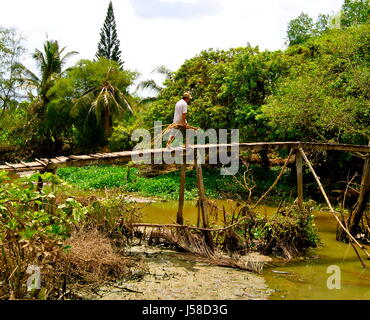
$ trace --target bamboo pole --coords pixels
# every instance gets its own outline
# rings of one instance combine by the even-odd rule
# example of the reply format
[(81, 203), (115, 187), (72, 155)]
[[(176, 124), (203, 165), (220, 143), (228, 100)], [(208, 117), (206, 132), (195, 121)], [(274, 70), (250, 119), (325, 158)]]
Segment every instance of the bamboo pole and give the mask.
[(184, 195), (186, 178), (186, 162), (185, 162), (181, 165), (180, 182), (180, 187), (179, 200), (179, 204), (177, 214), (177, 218), (176, 222), (181, 225), (183, 225), (183, 215)]
[(310, 169), (315, 179), (318, 184), (321, 191), (325, 199), (330, 210), (334, 217), (337, 221), (340, 226), (347, 234), (352, 242), (356, 244), (366, 255), (370, 260), (370, 255), (366, 250), (366, 248), (357, 241), (348, 230), (342, 223), (338, 217), (330, 202), (322, 185), (319, 178), (316, 173), (302, 148), (300, 147), (299, 146), (299, 150)]
[[(203, 177), (202, 172), (202, 168), (200, 163), (198, 163), (197, 154), (195, 154), (196, 169), (197, 177), (197, 182), (199, 194), (199, 202), (201, 210), (203, 223), (204, 228), (209, 228), (209, 219), (207, 203), (208, 203), (205, 193)], [(206, 242), (209, 247), (213, 252), (214, 249), (212, 235), (210, 231), (204, 231), (204, 234)]]
[(262, 196), (256, 203), (253, 207), (255, 210), (260, 203), (267, 195), (277, 184), (282, 176), (286, 168), (289, 163), (289, 161), (293, 153), (293, 149), (291, 149), (287, 159), (284, 164), (278, 176), (274, 182), (270, 187)]
[(301, 210), (303, 210), (303, 164), (302, 157), (301, 153), (297, 150), (296, 155), (296, 164), (297, 182), (297, 186), (298, 204), (298, 208)]
[(197, 205), (197, 227), (201, 226), (200, 225), (200, 218), (201, 220), (200, 213), (200, 209), (201, 211), (200, 205), (200, 201), (198, 198)]

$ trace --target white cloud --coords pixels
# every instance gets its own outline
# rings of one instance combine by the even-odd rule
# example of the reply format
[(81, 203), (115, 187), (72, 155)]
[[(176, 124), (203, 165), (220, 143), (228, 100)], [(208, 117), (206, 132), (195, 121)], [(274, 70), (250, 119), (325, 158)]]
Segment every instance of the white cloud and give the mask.
[(219, 2), (215, 0), (146, 0), (129, 0), (135, 10), (135, 13), (140, 17), (150, 19), (155, 19), (162, 18), (167, 19), (190, 20), (205, 16), (217, 14), (219, 10)]
[[(243, 0), (113, 0), (118, 32), (121, 42), (122, 57), (125, 62), (125, 67), (141, 72), (144, 79), (152, 77), (150, 73), (155, 66), (164, 64), (175, 71), (186, 59), (193, 57), (203, 49), (214, 48), (227, 49), (231, 47), (244, 46), (249, 42), (254, 46), (258, 45), (262, 49), (276, 50), (283, 48), (285, 35), (288, 22), (303, 11), (314, 17), (321, 13), (331, 13), (340, 9), (342, 0), (261, 0), (257, 1)], [(109, 0), (16, 0), (8, 1), (2, 0), (0, 12), (0, 24), (7, 27), (15, 26), (28, 37), (27, 46), (30, 52), (36, 48), (41, 48), (47, 33), (49, 39), (56, 39), (69, 50), (75, 50), (81, 53), (69, 63), (71, 64), (82, 58), (93, 59), (96, 52), (100, 30), (104, 22)], [(27, 64), (33, 69), (32, 61), (29, 57)]]

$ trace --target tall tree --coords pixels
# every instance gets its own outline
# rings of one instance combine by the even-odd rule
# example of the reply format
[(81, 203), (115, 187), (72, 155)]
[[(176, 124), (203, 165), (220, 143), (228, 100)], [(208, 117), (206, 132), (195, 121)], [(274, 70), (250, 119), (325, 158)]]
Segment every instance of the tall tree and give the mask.
[(96, 54), (97, 58), (103, 57), (117, 62), (122, 69), (124, 63), (121, 59), (120, 41), (117, 36), (116, 23), (113, 8), (111, 0), (108, 7), (107, 15), (105, 21), (100, 33), (100, 41), (98, 45), (98, 50)]
[(74, 51), (65, 53), (66, 47), (60, 48), (58, 41), (48, 40), (44, 44), (43, 52), (36, 48), (32, 56), (37, 65), (40, 76), (39, 77), (30, 71), (26, 70), (27, 79), (25, 79), (26, 83), (32, 88), (37, 90), (37, 96), (33, 97), (32, 108), (30, 116), (35, 128), (37, 128), (37, 132), (38, 136), (33, 137), (35, 145), (42, 147), (42, 151), (47, 155), (51, 152), (57, 152), (61, 146), (61, 142), (57, 132), (53, 132), (52, 128), (48, 125), (47, 112), (47, 108), (50, 101), (48, 94), (49, 91), (55, 82), (62, 74), (64, 66), (68, 58), (78, 53)]
[(66, 47), (60, 49), (58, 41), (51, 40), (47, 40), (44, 44), (43, 52), (36, 48), (32, 56), (37, 64), (40, 73), (40, 77), (28, 70), (27, 74), (29, 78), (27, 80), (30, 85), (37, 90), (38, 96), (35, 102), (35, 110), (42, 119), (45, 114), (46, 108), (49, 101), (47, 94), (55, 81), (62, 73), (63, 68), (68, 58), (78, 53), (74, 51), (64, 54)]
[(302, 43), (309, 39), (311, 36), (314, 23), (313, 19), (306, 14), (302, 12), (297, 18), (290, 21), (288, 25), (287, 36), (287, 42), (289, 46)]
[(74, 119), (83, 118), (85, 124), (89, 120), (91, 114), (95, 117), (98, 127), (103, 129), (105, 140), (109, 138), (112, 133), (112, 128), (114, 116), (124, 116), (128, 110), (132, 114), (132, 109), (129, 100), (131, 100), (127, 90), (136, 77), (136, 73), (125, 70), (120, 70), (119, 64), (106, 58), (102, 58), (97, 61), (82, 60), (73, 68), (69, 70), (66, 77), (58, 80), (52, 89), (49, 96), (53, 99), (50, 106), (54, 109), (54, 113), (59, 113), (60, 107), (65, 110), (70, 109), (70, 113)]
[(302, 12), (297, 18), (290, 21), (288, 25), (286, 44), (289, 46), (305, 43), (309, 39), (315, 36), (319, 36), (328, 30), (330, 18), (329, 15), (323, 14), (319, 14), (315, 21), (314, 19)]
[(9, 29), (0, 27), (0, 110), (1, 108), (0, 119), (5, 113), (5, 111), (17, 106), (19, 101), (23, 97), (21, 92), (22, 78), (22, 73), (24, 68), (19, 62), (23, 53), (25, 52), (23, 45), (23, 37), (17, 33), (16, 29)]

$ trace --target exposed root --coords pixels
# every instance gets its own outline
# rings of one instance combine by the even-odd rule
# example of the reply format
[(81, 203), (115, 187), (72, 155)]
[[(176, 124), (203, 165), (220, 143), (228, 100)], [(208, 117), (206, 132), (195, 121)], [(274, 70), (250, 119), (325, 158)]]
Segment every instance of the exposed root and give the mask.
[(238, 255), (228, 256), (224, 253), (220, 251), (212, 251), (207, 244), (203, 234), (198, 233), (193, 230), (191, 231), (187, 229), (177, 230), (179, 229), (172, 230), (167, 228), (155, 227), (150, 230), (139, 228), (142, 235), (150, 240), (155, 239), (163, 239), (177, 246), (186, 251), (202, 257), (204, 262), (204, 260), (213, 265), (238, 268), (252, 272), (261, 273), (265, 263), (257, 258), (253, 259), (246, 256)]

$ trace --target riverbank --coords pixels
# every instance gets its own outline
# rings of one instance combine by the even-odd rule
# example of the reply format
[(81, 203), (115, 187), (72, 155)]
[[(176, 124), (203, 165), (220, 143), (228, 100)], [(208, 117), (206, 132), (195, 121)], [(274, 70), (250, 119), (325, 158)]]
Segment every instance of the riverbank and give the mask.
[[(112, 281), (94, 287), (95, 296), (91, 292), (82, 296), (86, 299), (196, 299), (209, 299), (203, 295), (208, 293), (214, 299), (301, 299), (330, 299), (334, 296), (338, 299), (369, 299), (370, 275), (368, 269), (363, 270), (355, 254), (349, 245), (335, 241), (336, 224), (329, 212), (314, 212), (322, 244), (317, 248), (309, 249), (304, 256), (288, 261), (274, 261), (268, 264), (261, 276), (241, 270), (214, 266), (205, 261), (197, 259), (191, 254), (154, 247), (139, 247), (140, 239), (133, 243), (122, 243), (118, 240), (126, 236), (119, 227), (127, 222), (130, 217), (149, 223), (171, 223), (175, 221), (178, 202), (143, 197), (136, 194), (123, 193), (118, 189), (101, 189), (95, 192), (88, 190), (79, 192), (75, 189), (69, 190), (72, 194), (61, 193), (56, 196), (47, 190), (53, 190), (54, 177), (45, 174), (45, 185), (43, 198), (45, 202), (45, 210), (50, 209), (49, 202), (59, 204), (51, 216), (59, 215), (65, 219), (51, 230), (58, 237), (70, 236), (62, 228), (67, 227), (80, 230), (83, 225), (99, 229), (105, 236), (104, 245), (113, 244), (111, 252), (115, 251), (128, 261), (143, 260), (147, 267), (140, 277), (127, 277), (128, 281), (121, 281), (125, 277), (120, 274)], [(342, 290), (333, 292), (326, 285), (328, 277), (327, 267), (337, 265), (342, 273)], [(197, 210), (194, 201), (186, 201), (184, 205), (184, 224), (197, 224)], [(36, 176), (16, 183), (23, 183), (28, 181), (27, 185), (35, 199), (39, 199), (40, 195), (34, 191), (37, 180)], [(277, 212), (276, 206), (259, 206), (257, 213), (266, 217)], [(233, 201), (217, 200), (218, 206), (232, 212)], [(13, 184), (3, 188), (8, 192), (18, 186)], [(72, 254), (75, 247), (79, 257), (79, 246), (72, 245)], [(93, 256), (94, 261), (101, 262), (101, 258)], [(92, 250), (83, 250), (91, 256)], [(18, 187), (17, 191), (28, 191)], [(31, 207), (27, 201), (25, 209)], [(213, 217), (217, 225), (217, 214)], [(23, 230), (20, 234), (28, 236)], [(35, 242), (34, 246), (38, 248), (39, 244)], [(65, 199), (66, 195), (74, 197)], [(281, 219), (286, 220), (285, 213)], [(168, 296), (163, 293), (169, 290)], [(220, 226), (223, 221), (221, 214)], [(104, 249), (102, 257), (106, 256)], [(26, 218), (22, 212), (22, 219)], [(40, 220), (39, 223), (48, 223)], [(40, 202), (34, 203), (40, 206)]]
[(236, 269), (214, 266), (202, 261), (202, 259), (189, 253), (182, 253), (181, 252), (142, 245), (136, 245), (131, 247), (127, 253), (132, 257), (142, 259), (146, 264), (148, 268), (143, 278), (139, 280), (120, 281), (111, 285), (103, 286), (96, 290), (96, 294), (87, 298), (91, 299), (112, 300), (230, 300), (264, 300), (268, 299), (272, 292), (268, 287), (263, 277), (249, 272)]

